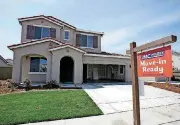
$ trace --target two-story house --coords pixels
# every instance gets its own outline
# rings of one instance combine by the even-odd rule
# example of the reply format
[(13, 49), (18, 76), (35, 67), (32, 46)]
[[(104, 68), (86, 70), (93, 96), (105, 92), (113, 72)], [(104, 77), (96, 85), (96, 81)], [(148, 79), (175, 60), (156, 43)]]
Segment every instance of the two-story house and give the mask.
[(82, 30), (75, 27), (63, 21), (51, 16), (40, 15), (40, 16), (27, 17), (18, 19), (21, 26), (22, 26), (21, 39), (20, 43), (8, 46), (9, 49), (13, 51), (13, 70), (12, 79), (17, 83), (19, 83), (26, 79), (28, 79), (33, 82), (39, 82), (43, 83), (51, 80), (55, 80), (59, 83), (71, 82), (72, 83), (82, 83), (86, 81), (97, 80), (108, 80), (127, 81), (131, 81), (130, 64), (130, 57), (125, 55), (118, 54), (114, 54), (101, 51), (101, 39), (105, 33), (101, 32), (97, 32), (86, 30)]

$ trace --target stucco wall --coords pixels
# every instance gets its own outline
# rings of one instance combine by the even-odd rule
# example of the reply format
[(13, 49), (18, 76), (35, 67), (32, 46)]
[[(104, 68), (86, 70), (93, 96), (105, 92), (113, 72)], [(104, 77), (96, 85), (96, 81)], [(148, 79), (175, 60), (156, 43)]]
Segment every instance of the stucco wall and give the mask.
[[(28, 55), (38, 54), (42, 56), (46, 57), (47, 61), (47, 74), (46, 81), (52, 80), (51, 79), (51, 56), (52, 56), (50, 52), (48, 50), (50, 42), (45, 42), (47, 43), (42, 43), (34, 45), (28, 46), (22, 48), (14, 49), (13, 52), (14, 52), (13, 59), (14, 60), (13, 69), (12, 79), (17, 83), (21, 82), (23, 80), (21, 74), (25, 72), (23, 71), (22, 73), (22, 69), (23, 65), (21, 65), (23, 62), (24, 61), (22, 57)], [(25, 70), (26, 69), (25, 71), (27, 72), (28, 70), (26, 66)], [(27, 77), (27, 73), (26, 75), (23, 75)], [(43, 79), (42, 80), (43, 82)]]
[[(30, 41), (30, 39), (26, 39), (27, 29), (27, 25), (40, 25), (49, 27), (57, 29), (56, 30), (56, 39), (61, 41), (65, 43), (69, 43), (76, 46), (76, 35), (77, 33), (81, 33), (82, 32), (77, 32), (77, 31), (68, 27), (64, 26), (62, 30), (62, 27), (48, 21), (43, 19), (33, 19), (35, 20), (26, 21), (22, 22), (22, 27), (21, 38), (21, 42), (25, 42)], [(86, 48), (81, 48), (84, 49), (85, 51), (92, 52), (101, 52), (101, 36), (99, 35), (95, 35), (98, 36), (98, 48), (92, 48), (94, 49)], [(70, 32), (70, 37), (69, 35), (70, 39), (68, 41), (64, 40), (64, 31), (67, 30)]]
[(52, 51), (52, 56), (53, 54), (52, 59), (52, 80), (56, 80), (59, 84), (60, 80), (60, 61), (63, 57), (67, 56), (72, 58), (74, 62), (74, 83), (82, 83), (83, 79), (83, 68), (82, 57), (82, 53), (79, 52), (70, 48), (63, 48), (63, 49)]

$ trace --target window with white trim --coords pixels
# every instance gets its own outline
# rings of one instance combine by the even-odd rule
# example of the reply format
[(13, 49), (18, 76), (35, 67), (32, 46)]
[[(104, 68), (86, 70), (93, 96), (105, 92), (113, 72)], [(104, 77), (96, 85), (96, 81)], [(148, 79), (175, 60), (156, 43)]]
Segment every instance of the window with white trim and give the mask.
[(47, 59), (43, 57), (31, 57), (30, 60), (30, 72), (47, 72)]
[(66, 30), (64, 32), (64, 40), (69, 40), (70, 39), (69, 35), (70, 37), (70, 31)]

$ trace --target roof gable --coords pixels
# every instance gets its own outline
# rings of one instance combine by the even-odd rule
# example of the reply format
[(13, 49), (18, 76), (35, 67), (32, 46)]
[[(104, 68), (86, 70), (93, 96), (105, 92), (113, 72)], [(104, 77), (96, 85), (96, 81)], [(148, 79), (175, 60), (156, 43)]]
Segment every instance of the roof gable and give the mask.
[(57, 46), (53, 48), (49, 49), (49, 51), (53, 51), (65, 48), (70, 48), (74, 50), (78, 51), (82, 53), (87, 53), (85, 51), (72, 45), (68, 44), (64, 44), (64, 45)]
[(7, 60), (5, 60), (0, 54), (0, 58), (6, 65), (8, 63)]
[(75, 29), (77, 28), (63, 21), (58, 19), (51, 16), (38, 15), (40, 16), (35, 16), (22, 18), (17, 19), (19, 20), (19, 22), (30, 20), (39, 19), (43, 19), (55, 24), (62, 27), (65, 25), (66, 26), (73, 29)]

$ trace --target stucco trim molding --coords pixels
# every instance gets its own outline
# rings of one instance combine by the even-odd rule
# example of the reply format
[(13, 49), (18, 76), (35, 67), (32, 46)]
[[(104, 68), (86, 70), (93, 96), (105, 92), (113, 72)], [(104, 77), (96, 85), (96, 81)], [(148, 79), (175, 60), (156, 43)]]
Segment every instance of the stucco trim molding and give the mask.
[(7, 47), (10, 49), (10, 50), (18, 48), (32, 45), (46, 42), (53, 42), (58, 44), (59, 45), (65, 44), (61, 42), (51, 38), (43, 38), (45, 39), (36, 40), (32, 40), (24, 43), (11, 45)]
[(65, 48), (69, 48), (73, 49), (82, 53), (86, 53), (86, 52), (82, 50), (71, 45), (64, 45), (50, 49), (49, 50), (49, 51), (53, 51)]

